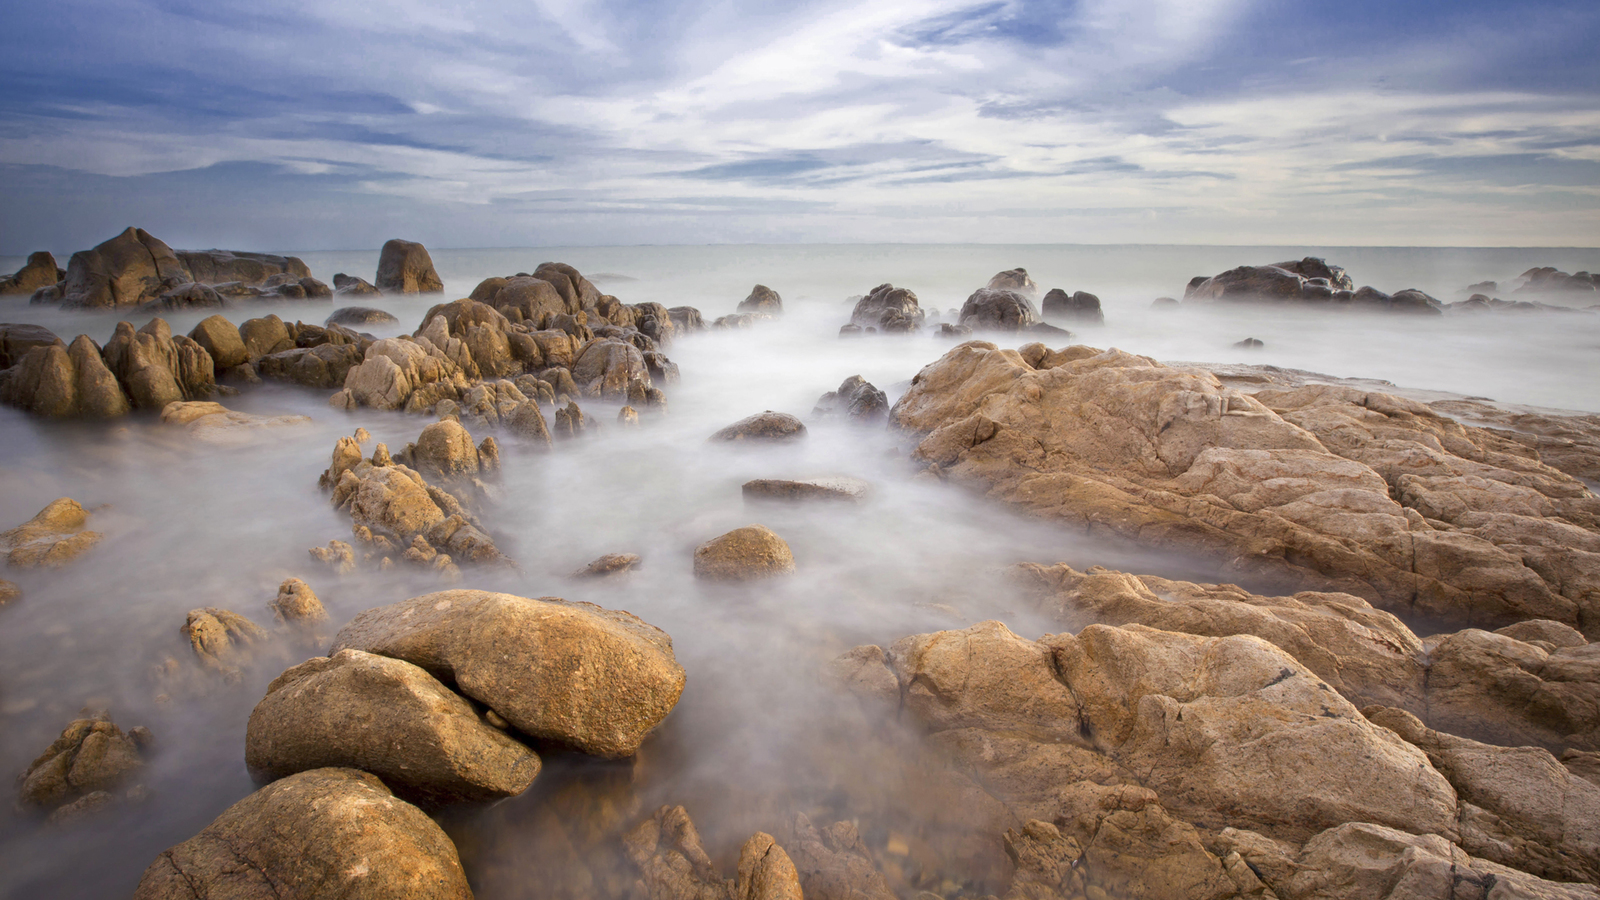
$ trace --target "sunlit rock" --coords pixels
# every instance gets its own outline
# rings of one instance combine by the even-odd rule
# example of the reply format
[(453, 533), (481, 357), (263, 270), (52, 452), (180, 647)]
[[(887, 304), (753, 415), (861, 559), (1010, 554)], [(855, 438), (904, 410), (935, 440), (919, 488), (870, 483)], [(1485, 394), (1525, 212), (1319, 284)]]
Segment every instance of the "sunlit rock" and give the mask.
[(701, 580), (726, 582), (743, 582), (793, 574), (795, 570), (794, 558), (786, 542), (765, 526), (757, 524), (733, 530), (699, 545), (694, 552), (694, 574)]

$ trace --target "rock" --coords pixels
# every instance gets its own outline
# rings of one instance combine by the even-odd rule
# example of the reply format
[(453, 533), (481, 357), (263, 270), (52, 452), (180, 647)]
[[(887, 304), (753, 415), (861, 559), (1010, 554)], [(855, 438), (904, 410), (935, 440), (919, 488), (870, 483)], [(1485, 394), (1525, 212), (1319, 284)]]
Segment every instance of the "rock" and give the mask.
[(274, 680), (250, 715), (246, 743), (246, 763), (258, 778), (273, 780), (304, 771), (329, 767), (349, 767), (368, 771), (404, 794), (434, 803), (480, 802), (518, 795), (530, 786), (540, 770), (540, 760), (530, 749), (481, 720), (470, 704), (415, 664), (346, 648), (328, 657), (316, 657), (287, 670)]
[(763, 285), (757, 284), (752, 290), (749, 296), (739, 303), (736, 309), (737, 313), (764, 313), (770, 315), (781, 314), (783, 310), (781, 298), (777, 292)]
[(189, 337), (206, 350), (218, 370), (234, 367), (249, 361), (251, 355), (238, 328), (221, 315), (213, 315), (203, 320), (190, 332)]
[(959, 324), (974, 330), (1008, 331), (1013, 332), (1041, 322), (1031, 302), (1023, 294), (1008, 290), (984, 288), (974, 293), (966, 301), (959, 314)]
[(569, 400), (565, 406), (556, 410), (554, 416), (554, 426), (553, 433), (556, 438), (574, 438), (582, 434), (590, 428), (592, 423), (583, 413), (578, 405), (573, 401)]
[(654, 340), (657, 344), (664, 347), (672, 342), (680, 330), (671, 315), (671, 311), (662, 304), (653, 302), (631, 304), (630, 309), (634, 311), (638, 331)]
[(925, 312), (920, 308), (917, 296), (910, 289), (898, 288), (886, 283), (875, 288), (855, 304), (851, 317), (851, 324), (860, 328), (875, 327), (884, 333), (909, 332), (919, 330), (925, 319)]
[(708, 440), (716, 442), (750, 441), (757, 442), (786, 442), (804, 438), (806, 431), (804, 424), (795, 416), (769, 411), (747, 417), (714, 433)]
[(1427, 715), (1430, 726), (1454, 734), (1496, 743), (1534, 744), (1557, 752), (1569, 748), (1600, 752), (1600, 645), (1586, 644), (1547, 649), (1503, 634), (1469, 629), (1442, 637), (1431, 649), (1429, 657)]
[(15, 323), (0, 323), (0, 371), (21, 363), (33, 347), (47, 347), (61, 343), (61, 339), (48, 329), (40, 325)]
[(1038, 287), (1024, 268), (1019, 267), (1014, 269), (1000, 272), (991, 278), (984, 290), (1015, 292), (1025, 297), (1030, 298), (1037, 295)]
[(380, 291), (394, 293), (435, 293), (443, 290), (443, 284), (435, 270), (430, 256), (423, 244), (391, 238), (382, 248), (375, 283), (376, 288)]
[(53, 501), (27, 522), (0, 534), (0, 548), (8, 550), (8, 564), (18, 568), (59, 568), (98, 543), (102, 537), (101, 533), (86, 530), (89, 513), (73, 499), (63, 497)]
[(355, 570), (355, 560), (353, 547), (348, 543), (343, 541), (333, 540), (325, 547), (318, 547), (310, 548), (308, 552), (313, 559), (325, 564), (339, 574), (347, 574)]
[(705, 330), (705, 326), (702, 315), (698, 309), (690, 306), (669, 307), (669, 316), (678, 331), (686, 333)]
[(363, 279), (343, 273), (336, 273), (333, 278), (334, 296), (339, 297), (370, 296), (378, 296), (383, 294), (378, 288)]
[(1223, 301), (1299, 301), (1303, 299), (1306, 279), (1296, 273), (1274, 266), (1241, 266), (1197, 283), (1192, 281), (1183, 298), (1184, 303), (1203, 303)]
[(1419, 290), (1413, 289), (1407, 289), (1398, 292), (1391, 296), (1388, 307), (1391, 311), (1429, 315), (1442, 315), (1442, 304), (1434, 298)]
[(1600, 482), (1600, 415), (1552, 415), (1504, 410), (1482, 402), (1465, 400), (1444, 400), (1429, 403), (1430, 409), (1469, 425), (1481, 425), (1497, 437), (1526, 447), (1543, 463), (1580, 479)]
[(1512, 293), (1567, 293), (1588, 297), (1600, 288), (1600, 280), (1590, 273), (1582, 272), (1571, 275), (1551, 267), (1535, 267), (1524, 272), (1519, 278), (1520, 283)]
[(249, 358), (253, 359), (270, 354), (291, 350), (295, 348), (294, 340), (284, 323), (278, 316), (269, 314), (265, 317), (247, 320), (239, 326), (239, 330)]
[[(132, 732), (126, 734), (103, 712), (72, 721), (58, 738), (18, 778), (20, 802), (28, 806), (54, 808), (94, 792), (115, 790), (143, 765), (139, 742)], [(137, 728), (131, 731), (148, 735), (148, 730)]]
[(1166, 297), (1159, 297), (1151, 302), (1151, 309), (1161, 310), (1178, 308), (1181, 304), (1176, 298)]
[(447, 419), (427, 426), (423, 429), (416, 444), (413, 458), (418, 469), (425, 476), (432, 475), (447, 479), (472, 478), (480, 473), (480, 457), (470, 433), (457, 420)]
[(16, 366), (0, 372), (0, 402), (43, 416), (60, 417), (79, 416), (97, 418), (114, 418), (128, 413), (130, 405), (117, 378), (107, 366), (97, 345), (85, 335), (79, 335), (68, 348), (57, 342), (31, 348)]
[(131, 399), (134, 408), (158, 411), (173, 401), (207, 399), (216, 393), (214, 361), (200, 344), (183, 335), (173, 336), (167, 322), (157, 317), (135, 332), (128, 322), (119, 322), (102, 353), (106, 366)]
[(176, 255), (193, 282), (208, 285), (235, 282), (246, 284), (261, 284), (276, 276), (285, 276), (297, 282), (311, 277), (310, 270), (303, 261), (296, 257), (262, 253), (211, 249), (200, 251), (177, 251)]
[(325, 319), (325, 324), (358, 325), (380, 325), (397, 324), (399, 320), (389, 312), (371, 307), (351, 306), (337, 309)]
[(630, 427), (637, 426), (640, 421), (638, 412), (632, 406), (624, 406), (619, 409), (617, 421), (619, 425)]
[(161, 418), (163, 424), (182, 426), (191, 436), (210, 443), (235, 444), (248, 442), (259, 436), (263, 430), (310, 425), (313, 419), (302, 415), (256, 416), (229, 409), (212, 401), (174, 401), (162, 409)]
[(545, 262), (539, 265), (531, 276), (552, 283), (571, 311), (592, 310), (596, 308), (600, 300), (600, 291), (573, 267), (562, 263)]
[(24, 595), (20, 587), (14, 583), (0, 578), (0, 607), (6, 604), (19, 599)]
[(757, 479), (746, 482), (742, 487), (742, 493), (745, 500), (780, 500), (785, 501), (814, 500), (840, 500), (856, 502), (864, 498), (869, 490), (869, 483), (861, 479), (844, 476), (798, 480)]
[(1506, 636), (1518, 641), (1529, 643), (1540, 641), (1551, 644), (1555, 648), (1570, 648), (1581, 647), (1589, 643), (1580, 632), (1568, 625), (1548, 620), (1539, 620), (1535, 619), (1517, 623), (1495, 630), (1496, 634)]
[(870, 424), (878, 422), (886, 416), (889, 406), (885, 393), (856, 375), (845, 380), (837, 390), (822, 395), (812, 413), (814, 418), (843, 417), (855, 422)]
[(1332, 288), (1339, 290), (1353, 291), (1356, 286), (1341, 266), (1327, 264), (1324, 258), (1307, 257), (1297, 261), (1281, 262), (1272, 264), (1272, 268), (1277, 268), (1300, 276), (1308, 280), (1321, 279), (1327, 280)]
[(653, 386), (643, 355), (636, 347), (626, 341), (608, 339), (592, 341), (577, 359), (571, 371), (572, 377), (586, 396), (615, 400), (628, 399), (630, 386), (637, 382), (647, 387)]
[(113, 309), (140, 305), (158, 297), (168, 289), (192, 280), (170, 247), (142, 230), (131, 228), (91, 249), (73, 254), (61, 289), (61, 305), (67, 308)]
[(1043, 317), (1047, 319), (1065, 320), (1083, 324), (1104, 324), (1104, 317), (1100, 299), (1095, 295), (1081, 291), (1069, 295), (1061, 289), (1053, 289), (1044, 296), (1041, 304)]
[(530, 276), (519, 276), (507, 279), (491, 278), (480, 283), (471, 294), (471, 299), (487, 304), (509, 317), (514, 315), (536, 327), (542, 327), (552, 316), (582, 312), (581, 302), (569, 302), (550, 281)]
[(137, 308), (139, 312), (144, 313), (198, 309), (213, 309), (225, 307), (227, 303), (223, 296), (209, 286), (196, 283), (184, 283), (165, 291), (154, 299), (141, 304)]
[(794, 559), (789, 547), (778, 535), (761, 525), (750, 525), (727, 533), (699, 545), (694, 552), (694, 573), (697, 578), (710, 581), (741, 582), (792, 574), (795, 570)]
[(874, 863), (872, 855), (852, 822), (845, 820), (818, 830), (803, 813), (796, 813), (792, 828), (793, 835), (788, 850), (805, 896), (814, 900), (894, 900), (895, 895)]
[(268, 605), (279, 624), (297, 627), (312, 627), (327, 622), (329, 617), (323, 605), (310, 586), (299, 578), (288, 578), (280, 585), (276, 598)]
[(671, 711), (683, 689), (684, 675), (673, 654), (669, 636), (628, 613), (553, 598), (537, 600), (487, 592), (458, 590), (432, 594), (361, 613), (336, 636), (332, 652), (350, 648), (406, 660), (454, 683), (458, 691), (488, 706), (523, 733), (609, 758), (632, 756), (648, 733)]
[(1264, 347), (1264, 342), (1252, 337), (1248, 337), (1240, 341), (1236, 342), (1232, 346), (1239, 349), (1259, 349)]
[(632, 572), (637, 568), (641, 560), (637, 554), (621, 553), (603, 555), (582, 568), (572, 573), (572, 578), (607, 578)]
[(689, 816), (682, 806), (663, 807), (627, 832), (621, 840), (626, 856), (640, 876), (638, 884), (655, 900), (802, 900), (801, 885), (792, 861), (771, 836), (758, 832), (745, 842), (739, 855), (736, 879), (723, 879), (710, 859)]
[(189, 643), (197, 658), (208, 668), (233, 676), (239, 668), (250, 661), (253, 647), (267, 638), (267, 631), (244, 617), (225, 609), (207, 607), (190, 611), (180, 633)]
[(947, 338), (964, 339), (970, 337), (974, 331), (971, 326), (961, 324), (941, 323), (938, 333), (938, 337)]
[(419, 900), (470, 900), (472, 895), (454, 847), (443, 831), (422, 811), (394, 797), (376, 776), (351, 769), (309, 770), (272, 783), (235, 804), (194, 837), (163, 852), (144, 872), (134, 900), (192, 900), (221, 897), (255, 900), (336, 897), (358, 900), (404, 897)]
[(363, 363), (363, 353), (357, 345), (325, 343), (309, 348), (297, 348), (270, 354), (254, 359), (254, 366), (260, 377), (292, 383), (307, 387), (326, 389), (337, 388), (347, 384), (350, 372)]
[(921, 440), (913, 454), (948, 479), (980, 486), (992, 496), (1083, 527), (1133, 537), (1148, 547), (1178, 547), (1223, 558), (1231, 568), (1285, 589), (1350, 592), (1392, 612), (1430, 617), (1462, 627), (1497, 627), (1528, 618), (1548, 619), (1600, 630), (1600, 598), (1590, 588), (1600, 577), (1596, 501), (1578, 481), (1509, 450), (1522, 448), (1483, 430), (1466, 428), (1413, 401), (1329, 384), (1244, 395), (1203, 370), (1168, 367), (1118, 351), (1070, 347), (1034, 366), (1017, 353), (970, 341), (921, 371), (890, 413), (890, 421)]
[(39, 289), (56, 285), (64, 275), (57, 267), (54, 257), (48, 251), (38, 251), (31, 254), (24, 266), (11, 276), (0, 280), (0, 295), (23, 294), (31, 295)]
[(1148, 792), (1133, 789), (1108, 795), (1098, 807), (1075, 817), (1064, 832), (1051, 823), (1031, 819), (1019, 830), (1008, 830), (1004, 836), (1006, 851), (1017, 869), (1008, 898), (1022, 900), (1032, 897), (1093, 896), (1125, 898), (1206, 898), (1220, 900), (1236, 896), (1237, 888), (1216, 856), (1206, 849), (1193, 826), (1170, 817)]
[(517, 405), (505, 423), (512, 433), (531, 442), (536, 446), (548, 447), (552, 446), (552, 436), (539, 405), (530, 400)]

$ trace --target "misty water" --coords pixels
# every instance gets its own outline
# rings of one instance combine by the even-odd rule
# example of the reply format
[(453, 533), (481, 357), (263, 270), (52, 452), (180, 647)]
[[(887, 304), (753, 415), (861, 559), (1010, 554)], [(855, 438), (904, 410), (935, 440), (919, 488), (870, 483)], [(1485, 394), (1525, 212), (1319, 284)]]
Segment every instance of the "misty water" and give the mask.
[[(670, 411), (629, 430), (614, 424), (618, 405), (579, 399), (602, 429), (543, 454), (499, 433), (504, 470), (483, 521), (520, 571), (467, 570), (461, 586), (588, 601), (632, 612), (669, 633), (689, 681), (681, 702), (633, 762), (599, 765), (556, 751), (530, 793), (490, 808), (453, 811), (445, 819), (480, 898), (563, 896), (562, 854), (550, 850), (548, 810), (599, 809), (620, 795), (642, 815), (662, 804), (685, 804), (724, 869), (743, 839), (803, 810), (822, 822), (858, 817), (870, 843), (892, 824), (872, 819), (904, 788), (888, 761), (859, 755), (835, 729), (847, 702), (819, 675), (828, 660), (852, 646), (997, 618), (1028, 638), (1059, 629), (1007, 589), (1001, 571), (1013, 562), (1064, 562), (1199, 579), (1216, 576), (1208, 562), (1106, 541), (1020, 515), (960, 489), (916, 476), (905, 435), (810, 420), (807, 440), (784, 446), (707, 445), (710, 432), (766, 408), (808, 417), (819, 396), (857, 373), (897, 398), (914, 374), (952, 345), (928, 334), (839, 340), (851, 297), (886, 281), (916, 291), (924, 307), (948, 312), (998, 270), (1024, 265), (1043, 289), (1088, 290), (1103, 299), (1106, 325), (1077, 328), (1071, 342), (1118, 348), (1164, 360), (1268, 364), (1544, 408), (1600, 412), (1600, 314), (1585, 311), (1420, 317), (1244, 307), (1154, 310), (1155, 296), (1180, 297), (1191, 275), (1320, 254), (1382, 291), (1416, 287), (1449, 302), (1483, 279), (1508, 283), (1533, 265), (1595, 271), (1600, 250), (1514, 250), (882, 245), (654, 247), (433, 251), (448, 299), (465, 296), (480, 279), (567, 261), (621, 301), (698, 306), (709, 320), (730, 312), (758, 281), (783, 295), (785, 316), (751, 328), (686, 335), (664, 349), (682, 374), (667, 390)], [(362, 610), (444, 588), (432, 573), (405, 568), (338, 576), (309, 559), (306, 549), (350, 536), (350, 522), (316, 487), (337, 438), (363, 427), (398, 451), (429, 421), (397, 412), (331, 410), (325, 392), (268, 383), (223, 401), (244, 412), (308, 414), (312, 425), (263, 432), (239, 446), (204, 443), (142, 415), (111, 423), (43, 422), (0, 408), (0, 529), (20, 524), (59, 495), (82, 501), (106, 540), (61, 571), (7, 571), (26, 596), (0, 610), (0, 772), (19, 773), (84, 706), (109, 708), (119, 726), (149, 725), (157, 747), (142, 778), (150, 798), (55, 828), (9, 806), (0, 818), (0, 893), (7, 897), (126, 897), (157, 853), (189, 837), (254, 788), (243, 762), (245, 719), (273, 676), (318, 649), (288, 646), (249, 669), (240, 684), (184, 691), (150, 677), (167, 656), (191, 665), (178, 631), (189, 609), (215, 605), (270, 624), (266, 606), (284, 577), (304, 577), (327, 605), (335, 628)], [(770, 526), (792, 546), (799, 572), (789, 579), (734, 587), (697, 583), (690, 568), (696, 544), (753, 521)], [(745, 505), (739, 486), (748, 479), (840, 475), (864, 477), (873, 489), (863, 504)], [(3, 298), (0, 321), (43, 323), (66, 339), (83, 332), (104, 343), (120, 318), (141, 326), (149, 316), (75, 313)], [(372, 279), (376, 251), (298, 253), (323, 281), (340, 270)], [(223, 313), (236, 323), (266, 313), (320, 324), (332, 307), (326, 301), (240, 305)], [(600, 554), (640, 553), (642, 568), (624, 580), (576, 581), (565, 576)], [(417, 329), (435, 297), (361, 298), (398, 315), (400, 325), (367, 329), (382, 337)], [(209, 311), (167, 315), (175, 333), (186, 332)], [(1247, 336), (1266, 343), (1256, 352), (1231, 346)], [(996, 339), (1013, 347), (1034, 337)]]

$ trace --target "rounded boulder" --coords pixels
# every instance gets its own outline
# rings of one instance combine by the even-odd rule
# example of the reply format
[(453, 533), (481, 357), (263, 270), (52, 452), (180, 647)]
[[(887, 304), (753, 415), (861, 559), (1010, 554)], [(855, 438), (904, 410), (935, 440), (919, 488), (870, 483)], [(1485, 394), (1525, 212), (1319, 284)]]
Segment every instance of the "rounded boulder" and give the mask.
[(710, 581), (743, 582), (791, 574), (796, 570), (792, 551), (784, 540), (765, 526), (756, 524), (734, 530), (705, 542), (696, 548), (694, 555), (694, 573), (697, 578)]

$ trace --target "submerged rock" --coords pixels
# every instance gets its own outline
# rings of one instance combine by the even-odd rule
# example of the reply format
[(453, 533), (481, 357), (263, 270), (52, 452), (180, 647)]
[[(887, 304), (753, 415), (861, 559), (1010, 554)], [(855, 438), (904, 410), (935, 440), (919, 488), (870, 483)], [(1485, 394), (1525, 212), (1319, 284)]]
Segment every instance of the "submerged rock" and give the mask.
[(856, 375), (845, 380), (837, 390), (822, 395), (813, 411), (813, 417), (818, 418), (840, 417), (864, 424), (876, 423), (886, 416), (889, 406), (885, 393)]
[(243, 616), (225, 609), (207, 607), (190, 611), (180, 633), (189, 643), (197, 659), (208, 668), (236, 678), (239, 668), (251, 660), (253, 648), (267, 638), (267, 631)]
[(1040, 318), (1032, 303), (1023, 294), (1010, 290), (984, 288), (974, 293), (966, 301), (959, 314), (958, 324), (976, 330), (1015, 332), (1040, 323)]
[(419, 900), (470, 900), (472, 894), (453, 844), (441, 829), (419, 809), (394, 797), (376, 776), (352, 769), (328, 768), (299, 773), (264, 787), (232, 806), (196, 836), (163, 852), (146, 870), (134, 895), (135, 900), (197, 900), (224, 896), (241, 900), (307, 900), (325, 897), (376, 900), (404, 897)]
[(361, 278), (343, 273), (336, 273), (333, 277), (334, 297), (379, 296), (383, 293), (375, 286)]
[(571, 578), (608, 578), (629, 573), (635, 570), (641, 561), (641, 557), (637, 554), (622, 553), (603, 555), (582, 568), (572, 573)]
[(875, 288), (856, 303), (851, 316), (851, 324), (859, 328), (875, 328), (884, 333), (909, 332), (919, 330), (926, 318), (926, 312), (921, 309), (915, 292), (886, 283)]
[(622, 836), (624, 852), (638, 874), (640, 885), (653, 900), (802, 900), (801, 882), (791, 859), (769, 834), (757, 833), (747, 840), (740, 850), (735, 879), (723, 878), (709, 857), (690, 818), (682, 806), (663, 807)]
[(19, 799), (23, 805), (53, 809), (95, 792), (109, 792), (118, 788), (144, 765), (140, 748), (149, 745), (149, 730), (139, 726), (125, 733), (113, 723), (109, 715), (102, 712), (72, 721), (58, 738), (18, 777)]
[(811, 500), (841, 500), (855, 502), (864, 498), (869, 490), (869, 484), (862, 479), (844, 476), (798, 480), (757, 479), (746, 482), (742, 487), (742, 493), (745, 500), (781, 500), (788, 501)]
[(737, 529), (712, 539), (698, 546), (694, 553), (694, 573), (697, 578), (710, 581), (743, 582), (795, 573), (795, 565), (792, 553), (782, 538), (764, 526), (757, 524)]
[(804, 437), (806, 432), (804, 424), (796, 416), (769, 411), (750, 416), (715, 432), (709, 440), (715, 442), (751, 441), (756, 442), (781, 442), (797, 440)]
[(1053, 289), (1044, 296), (1041, 304), (1042, 314), (1045, 319), (1053, 319), (1064, 320), (1080, 324), (1104, 325), (1104, 317), (1100, 299), (1095, 295), (1081, 291), (1069, 295), (1061, 289)]
[(246, 742), (246, 763), (258, 777), (272, 780), (306, 770), (341, 766), (366, 770), (406, 794), (439, 803), (492, 800), (520, 794), (530, 786), (541, 768), (538, 756), (505, 733), (483, 722), (470, 704), (419, 667), (404, 661), (344, 648), (330, 657), (316, 657), (289, 669), (272, 682), (250, 716)]
[(352, 306), (337, 309), (327, 317), (324, 324), (359, 325), (381, 325), (396, 324), (400, 321), (392, 314), (386, 311), (370, 307)]
[(323, 604), (309, 585), (299, 578), (288, 578), (280, 585), (276, 598), (268, 605), (279, 624), (297, 627), (312, 627), (328, 621), (329, 617)]
[(19, 568), (60, 568), (100, 542), (103, 536), (98, 532), (86, 530), (89, 513), (77, 501), (63, 497), (53, 501), (27, 522), (0, 534), (0, 549), (8, 550), (7, 559), (9, 565)]
[(375, 283), (376, 288), (380, 291), (394, 293), (435, 293), (443, 290), (443, 284), (434, 268), (430, 255), (422, 244), (398, 239), (391, 239), (385, 243), (381, 251)]
[(643, 739), (671, 711), (683, 689), (684, 673), (674, 657), (668, 635), (628, 613), (551, 598), (536, 600), (505, 594), (461, 590), (431, 594), (360, 614), (336, 636), (332, 652), (350, 648), (406, 660), (454, 683), (461, 693), (488, 706), (523, 733), (605, 757), (626, 757), (636, 752)]
[(161, 420), (163, 424), (182, 426), (188, 433), (201, 440), (214, 443), (244, 443), (256, 437), (264, 430), (304, 426), (312, 423), (311, 417), (300, 415), (258, 416), (228, 409), (220, 404), (209, 401), (174, 401), (162, 409)]
[(737, 313), (763, 313), (771, 315), (781, 314), (783, 310), (781, 298), (777, 292), (763, 285), (757, 284), (752, 290), (749, 296), (739, 303), (736, 309)]

